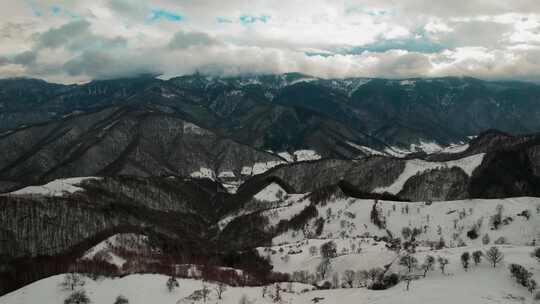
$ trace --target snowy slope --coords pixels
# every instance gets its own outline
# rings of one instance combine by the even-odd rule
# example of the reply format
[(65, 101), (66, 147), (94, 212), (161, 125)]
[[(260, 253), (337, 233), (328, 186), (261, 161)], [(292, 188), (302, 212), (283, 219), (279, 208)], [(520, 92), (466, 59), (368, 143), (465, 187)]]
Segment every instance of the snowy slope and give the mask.
[(33, 195), (56, 196), (62, 196), (67, 193), (69, 194), (85, 190), (77, 186), (87, 180), (93, 180), (100, 179), (97, 177), (77, 177), (75, 178), (58, 179), (43, 185), (37, 186), (29, 186), (7, 194), (8, 195)]
[(282, 187), (275, 183), (271, 183), (262, 190), (255, 195), (254, 198), (261, 201), (272, 202), (281, 201), (286, 193), (286, 192)]
[(417, 174), (425, 172), (433, 169), (442, 168), (448, 168), (457, 167), (462, 169), (467, 175), (471, 176), (472, 172), (482, 163), (485, 154), (481, 153), (453, 161), (441, 162), (430, 162), (418, 159), (407, 160), (406, 163), (405, 168), (398, 178), (389, 186), (376, 188), (372, 191), (379, 193), (387, 192), (393, 194), (399, 193), (408, 179)]

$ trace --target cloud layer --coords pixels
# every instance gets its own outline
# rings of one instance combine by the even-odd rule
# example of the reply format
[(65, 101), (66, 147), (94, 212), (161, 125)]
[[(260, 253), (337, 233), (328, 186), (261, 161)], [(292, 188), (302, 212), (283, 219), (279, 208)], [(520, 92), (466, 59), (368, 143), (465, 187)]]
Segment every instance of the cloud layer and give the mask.
[(403, 0), (397, 1), (349, 0), (281, 0), (277, 1), (245, 0), (212, 1), (208, 0), (94, 0), (68, 1), (6, 0), (0, 15), (0, 77), (37, 77), (60, 82), (80, 82), (97, 79), (130, 76), (142, 73), (160, 73), (165, 77), (191, 73), (196, 71), (216, 75), (226, 75), (300, 72), (321, 77), (380, 77), (395, 78), (451, 76), (470, 76), (488, 79), (508, 79), (540, 81), (540, 1), (526, 0), (503, 1), (483, 0), (451, 1)]

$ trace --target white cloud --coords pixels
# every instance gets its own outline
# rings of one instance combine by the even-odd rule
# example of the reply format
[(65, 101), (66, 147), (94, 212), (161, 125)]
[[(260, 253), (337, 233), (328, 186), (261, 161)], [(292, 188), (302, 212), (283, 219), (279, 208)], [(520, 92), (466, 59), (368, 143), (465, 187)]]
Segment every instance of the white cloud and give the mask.
[[(82, 81), (94, 78), (114, 77), (143, 72), (158, 72), (170, 76), (198, 71), (221, 74), (302, 72), (322, 77), (349, 77), (353, 76), (390, 77), (465, 75), (492, 79), (511, 78), (538, 81), (538, 51), (540, 44), (540, 2), (523, 0), (508, 1), (476, 0), (454, 2), (446, 1), (409, 0), (396, 1), (356, 0), (267, 1), (155, 0), (84, 0), (78, 1), (58, 0), (26, 1), (6, 0), (0, 15), (0, 77), (27, 76), (65, 82)], [(355, 52), (351, 50), (386, 41), (398, 42), (376, 52)], [(179, 16), (181, 20), (150, 20), (151, 13), (157, 10)], [(241, 16), (251, 16), (255, 22), (241, 22)], [(422, 47), (407, 47), (415, 41), (422, 41)], [(53, 5), (61, 9), (53, 13)]]

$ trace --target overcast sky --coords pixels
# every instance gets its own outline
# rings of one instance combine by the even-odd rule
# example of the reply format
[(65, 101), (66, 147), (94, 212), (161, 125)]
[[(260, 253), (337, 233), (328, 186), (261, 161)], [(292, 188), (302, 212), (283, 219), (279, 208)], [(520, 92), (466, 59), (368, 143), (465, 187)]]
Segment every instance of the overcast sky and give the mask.
[(223, 75), (299, 72), (321, 77), (387, 77), (392, 78), (450, 76), (471, 76), (486, 79), (508, 79), (540, 81), (540, 0), (388, 0), (384, 1), (366, 0), (271, 0), (68, 0), (2, 0), (0, 12), (0, 78), (23, 76), (42, 78), (51, 81), (68, 83), (149, 73), (158, 73), (168, 77), (199, 71), (206, 74)]

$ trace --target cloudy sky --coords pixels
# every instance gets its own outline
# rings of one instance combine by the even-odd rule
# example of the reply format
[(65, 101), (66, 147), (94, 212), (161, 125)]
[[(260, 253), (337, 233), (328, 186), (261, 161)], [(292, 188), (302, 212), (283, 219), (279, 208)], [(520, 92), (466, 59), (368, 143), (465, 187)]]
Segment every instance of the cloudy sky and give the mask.
[(318, 0), (87, 0), (2, 0), (0, 15), (0, 78), (26, 76), (67, 83), (135, 75), (142, 73), (158, 73), (168, 77), (199, 71), (206, 74), (223, 75), (299, 72), (321, 77), (387, 77), (392, 78), (448, 76), (471, 76), (486, 79), (510, 79), (540, 81), (540, 0), (534, 0)]

